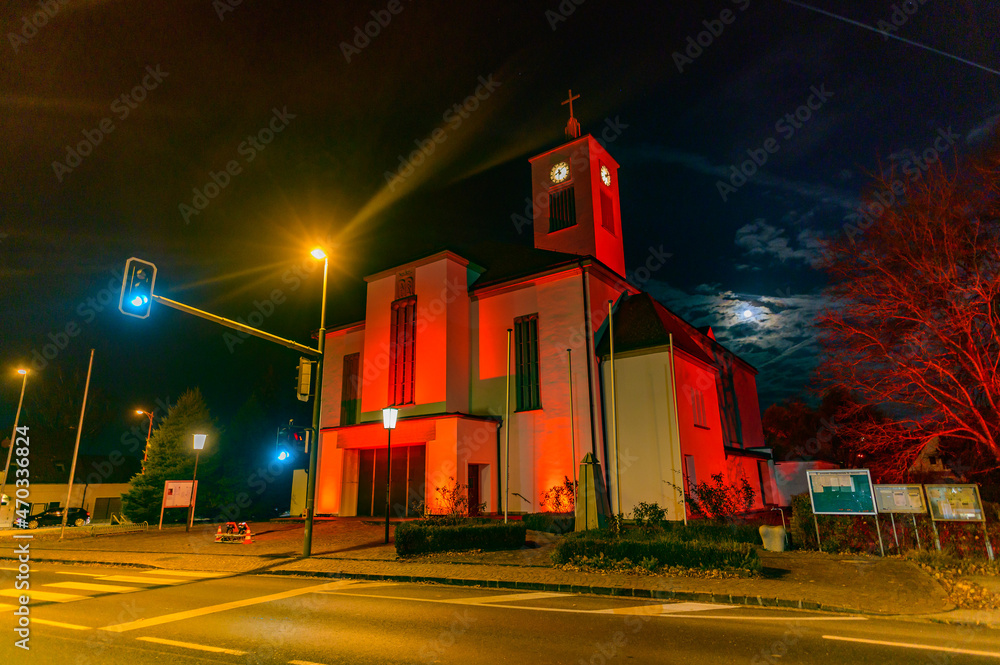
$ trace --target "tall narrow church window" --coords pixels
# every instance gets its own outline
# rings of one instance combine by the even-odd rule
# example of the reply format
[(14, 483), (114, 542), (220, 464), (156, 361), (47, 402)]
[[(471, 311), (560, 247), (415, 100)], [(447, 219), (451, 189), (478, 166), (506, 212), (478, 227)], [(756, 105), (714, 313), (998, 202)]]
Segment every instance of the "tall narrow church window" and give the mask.
[(693, 455), (684, 455), (684, 471), (685, 493), (690, 496), (697, 486), (697, 481), (695, 465), (695, 459)]
[(603, 228), (613, 234), (615, 233), (614, 205), (611, 197), (607, 192), (602, 190), (600, 193), (601, 205), (601, 221)]
[(360, 402), (360, 353), (344, 355), (343, 366), (340, 425), (350, 425), (357, 424), (359, 420)]
[(692, 389), (689, 393), (689, 397), (691, 402), (693, 414), (693, 422), (696, 427), (708, 428), (708, 423), (704, 400), (704, 393), (698, 389)]
[(392, 311), (390, 337), (390, 358), (389, 401), (391, 405), (414, 404), (414, 381), (415, 343), (416, 323), (415, 319), (416, 309), (416, 295), (392, 302)]
[(570, 186), (549, 193), (549, 232), (553, 232), (573, 226), (577, 224), (576, 213), (574, 188)]
[(514, 333), (516, 380), (516, 407), (518, 411), (537, 409), (541, 408), (540, 403), (539, 359), (538, 346), (538, 313), (520, 317), (515, 319)]

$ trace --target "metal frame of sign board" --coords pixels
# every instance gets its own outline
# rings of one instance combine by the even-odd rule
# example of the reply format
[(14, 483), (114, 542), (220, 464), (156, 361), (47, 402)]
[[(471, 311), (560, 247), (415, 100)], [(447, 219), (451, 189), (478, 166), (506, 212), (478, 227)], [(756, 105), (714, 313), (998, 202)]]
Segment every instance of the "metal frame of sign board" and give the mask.
[[(842, 516), (861, 515), (866, 516), (870, 515), (875, 517), (877, 531), (881, 553), (884, 557), (884, 546), (882, 540), (877, 507), (869, 469), (831, 469), (827, 470), (806, 470), (807, 482), (817, 538), (818, 548), (822, 551), (817, 515), (838, 515)], [(864, 477), (868, 484), (868, 494), (873, 511), (831, 512), (826, 511), (816, 512), (813, 484), (813, 477), (822, 476), (831, 476), (834, 475), (847, 475), (853, 477)], [(854, 484), (852, 479), (852, 490)]]
[[(977, 484), (936, 484), (934, 485), (925, 485), (924, 489), (927, 496), (927, 504), (933, 530), (935, 537), (935, 541), (938, 551), (941, 550), (939, 537), (936, 525), (936, 521), (949, 522), (977, 522), (981, 524), (983, 529), (985, 547), (990, 561), (994, 561), (994, 554), (986, 526), (986, 513), (983, 507), (980, 494), (979, 489)], [(948, 489), (957, 488), (971, 488), (975, 495), (975, 501), (982, 519), (944, 518), (939, 518), (935, 517), (933, 508), (931, 510), (930, 494), (930, 490), (938, 488)]]
[[(894, 517), (894, 513), (910, 514), (918, 549), (923, 550), (915, 518), (916, 514), (928, 514), (927, 501), (923, 491), (923, 486), (918, 484), (875, 484), (873, 488), (877, 508), (880, 513), (889, 513), (897, 552), (900, 548)], [(902, 491), (910, 493), (915, 490), (920, 499), (920, 510), (915, 510), (911, 508), (898, 510), (896, 506), (890, 505), (883, 506), (879, 503), (880, 496), (879, 489), (894, 491)]]

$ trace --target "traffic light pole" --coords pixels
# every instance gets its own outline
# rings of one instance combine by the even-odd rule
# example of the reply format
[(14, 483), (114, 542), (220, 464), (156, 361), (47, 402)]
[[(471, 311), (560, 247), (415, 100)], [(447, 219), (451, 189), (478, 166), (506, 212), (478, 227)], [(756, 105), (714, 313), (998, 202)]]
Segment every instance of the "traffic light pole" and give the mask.
[(320, 337), (320, 349), (314, 349), (298, 343), (223, 317), (209, 313), (191, 306), (154, 294), (151, 299), (159, 303), (186, 313), (194, 315), (204, 319), (287, 347), (300, 352), (322, 357), (323, 341)]
[(306, 515), (304, 530), (303, 557), (307, 558), (311, 556), (311, 550), (315, 508), (315, 498), (318, 462), (318, 449), (320, 438), (321, 399), (323, 376), (323, 360), (325, 345), (325, 321), (327, 294), (327, 280), (329, 259), (325, 256), (324, 261), (321, 313), (321, 319), (318, 337), (318, 354), (312, 425), (313, 438), (309, 446), (309, 465), (308, 469), (306, 503), (305, 509)]

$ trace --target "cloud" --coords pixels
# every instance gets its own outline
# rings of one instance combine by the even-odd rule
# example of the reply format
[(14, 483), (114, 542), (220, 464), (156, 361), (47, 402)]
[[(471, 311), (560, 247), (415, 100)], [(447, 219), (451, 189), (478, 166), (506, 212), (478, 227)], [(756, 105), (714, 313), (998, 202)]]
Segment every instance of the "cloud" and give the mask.
[(739, 293), (727, 289), (708, 294), (701, 285), (692, 293), (652, 279), (645, 288), (656, 299), (696, 327), (711, 326), (719, 342), (759, 370), (757, 382), (761, 408), (783, 399), (804, 394), (819, 360), (820, 347), (816, 319), (821, 310), (830, 305), (828, 299), (819, 293), (792, 294), (790, 290), (772, 295)]
[(968, 132), (966, 136), (966, 142), (971, 145), (978, 144), (989, 140), (997, 134), (997, 130), (1000, 125), (1000, 113), (987, 118), (982, 121)]
[(741, 227), (736, 231), (735, 244), (744, 251), (745, 256), (753, 258), (772, 258), (784, 263), (791, 261), (804, 263), (812, 267), (818, 267), (822, 254), (822, 234), (810, 228), (802, 229), (796, 237), (796, 246), (793, 247), (784, 230), (769, 224), (762, 219), (758, 219)]

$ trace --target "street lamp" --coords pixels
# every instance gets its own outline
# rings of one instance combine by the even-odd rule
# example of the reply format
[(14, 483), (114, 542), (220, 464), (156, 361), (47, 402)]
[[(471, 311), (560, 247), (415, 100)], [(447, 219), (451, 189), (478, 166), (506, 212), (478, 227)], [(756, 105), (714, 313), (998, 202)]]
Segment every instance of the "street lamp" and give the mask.
[(20, 414), (24, 396), (28, 371), (27, 369), (18, 369), (17, 373), (22, 375), (22, 386), (13, 429), (5, 465), (3, 469), (3, 479), (0, 483), (0, 507), (2, 505), (12, 453), (15, 444)]
[(385, 530), (385, 544), (389, 543), (390, 494), (391, 468), (391, 431), (395, 428), (398, 414), (398, 409), (391, 407), (382, 409), (383, 425), (387, 432), (387, 451), (386, 474), (386, 507)]
[(153, 414), (140, 409), (135, 409), (135, 415), (146, 415), (149, 419), (149, 428), (146, 441), (146, 446), (144, 449), (144, 455), (142, 461), (142, 472), (145, 473), (145, 466), (148, 455), (148, 447), (151, 436), (151, 432), (153, 421)]
[(324, 261), (320, 327), (318, 333), (318, 357), (316, 371), (316, 385), (314, 393), (314, 400), (312, 424), (313, 440), (309, 447), (309, 455), (306, 503), (305, 509), (306, 515), (304, 532), (303, 557), (311, 557), (311, 548), (315, 506), (315, 496), (317, 479), (318, 453), (318, 448), (320, 437), (320, 411), (323, 374), (323, 366), (325, 342), (325, 321), (327, 294), (327, 282), (329, 262), (329, 257), (322, 248), (315, 248), (310, 253), (315, 259)]
[(189, 510), (189, 517), (186, 531), (190, 531), (193, 521), (196, 497), (196, 480), (197, 468), (201, 450), (203, 449), (207, 435), (203, 434), (193, 434), (193, 446), (196, 451), (196, 459), (193, 476), (192, 485), (192, 492)]

